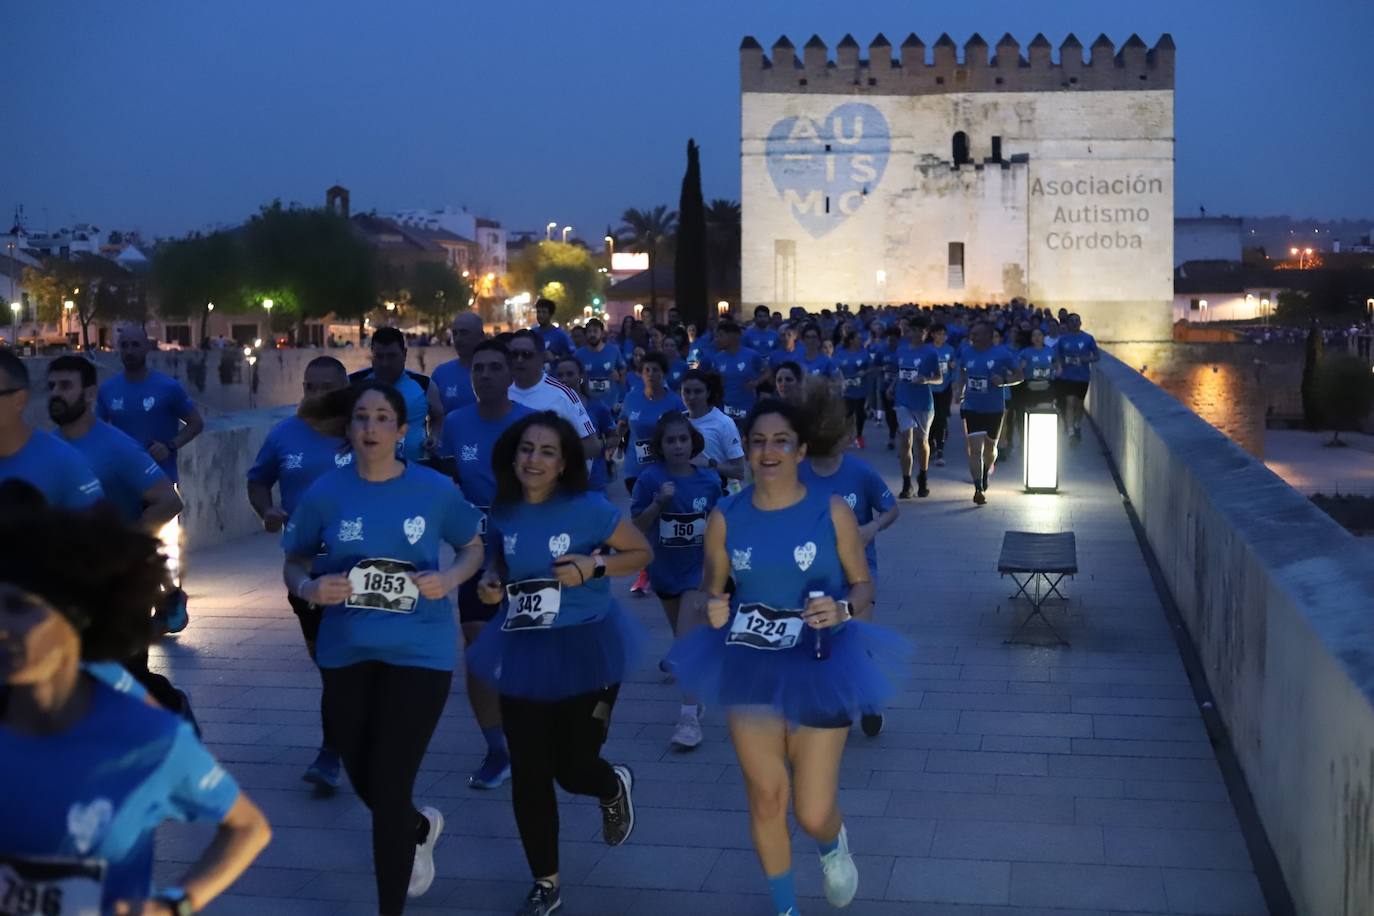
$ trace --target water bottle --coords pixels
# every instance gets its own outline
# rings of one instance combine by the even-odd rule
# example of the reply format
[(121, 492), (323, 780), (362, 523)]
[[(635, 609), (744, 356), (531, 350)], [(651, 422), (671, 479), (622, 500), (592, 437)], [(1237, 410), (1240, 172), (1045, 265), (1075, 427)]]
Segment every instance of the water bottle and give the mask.
[[(814, 645), (814, 658), (818, 661), (823, 661), (829, 658), (830, 652), (830, 627), (814, 629), (815, 640)], [(824, 597), (825, 592), (817, 590), (808, 593), (808, 599)]]

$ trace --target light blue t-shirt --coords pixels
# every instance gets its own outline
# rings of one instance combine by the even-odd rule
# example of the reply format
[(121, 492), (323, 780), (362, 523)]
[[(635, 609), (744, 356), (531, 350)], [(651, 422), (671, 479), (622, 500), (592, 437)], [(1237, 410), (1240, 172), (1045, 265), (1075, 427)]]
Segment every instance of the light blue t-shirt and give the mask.
[(834, 527), (830, 515), (830, 491), (820, 487), (808, 487), (806, 495), (793, 506), (776, 510), (761, 510), (752, 505), (753, 485), (722, 499), (718, 507), (726, 522), (726, 547), (731, 563), (731, 574), (736, 586), (733, 605), (757, 602), (779, 610), (793, 610), (803, 608), (810, 592), (817, 591), (841, 599), (847, 592), (847, 584), (836, 546)]
[(676, 595), (701, 586), (704, 558), (704, 535), (707, 518), (721, 496), (721, 480), (718, 473), (697, 467), (686, 477), (669, 475), (662, 463), (646, 466), (635, 483), (631, 498), (631, 516), (637, 516), (647, 510), (664, 482), (671, 480), (675, 486), (674, 498), (660, 513), (657, 528), (646, 535), (655, 555), (647, 570), (653, 589), (660, 594)]
[(710, 367), (712, 359), (717, 350), (715, 345), (713, 336), (709, 331), (699, 336), (692, 344), (688, 353), (687, 360), (690, 367)]
[[(620, 511), (601, 494), (588, 492), (574, 496), (555, 495), (545, 502), (533, 505), (523, 502), (493, 506), (490, 517), (490, 541), (493, 550), (502, 550), (507, 570), (505, 584), (553, 579), (552, 563), (565, 554), (590, 555), (610, 538), (620, 521)], [(608, 577), (588, 579), (582, 586), (560, 589), (559, 611), (551, 626), (560, 627), (580, 625), (604, 618), (615, 604)], [(514, 602), (507, 602), (507, 615), (513, 612)], [(492, 623), (503, 626), (505, 617)]]
[(930, 343), (913, 345), (905, 340), (896, 351), (897, 378), (895, 386), (894, 403), (914, 412), (927, 413), (934, 411), (933, 385), (917, 381), (917, 379), (933, 377), (939, 370), (938, 353)]
[[(854, 512), (859, 526), (867, 524), (876, 516), (891, 510), (897, 503), (890, 489), (879, 474), (865, 462), (846, 454), (835, 473), (825, 477), (818, 475), (809, 459), (802, 462), (799, 468), (799, 480), (810, 489), (814, 487), (841, 496)], [(876, 574), (877, 567), (876, 539), (865, 545), (865, 554), (870, 570)]]
[[(196, 738), (189, 723), (96, 681), (89, 710), (74, 726), (56, 735), (30, 736), (0, 726), (0, 784), (9, 787), (0, 800), (0, 858), (20, 859), (28, 865), (12, 865), (38, 905), (28, 912), (89, 913), (79, 906), (83, 894), (104, 913), (112, 912), (116, 900), (145, 898), (151, 893), (155, 830), (165, 820), (222, 822), (239, 797), (238, 785)], [(95, 875), (104, 864), (103, 883)]]
[(156, 461), (130, 437), (108, 423), (97, 420), (87, 434), (77, 439), (63, 439), (84, 455), (100, 482), (106, 498), (128, 522), (135, 523), (142, 517), (145, 506), (143, 495), (149, 488), (166, 479), (166, 475)]
[(529, 329), (543, 341), (545, 352), (551, 353), (561, 356), (570, 355), (573, 351), (572, 341), (569, 335), (560, 328), (551, 325), (547, 330), (537, 323)]
[(1097, 345), (1094, 338), (1085, 332), (1080, 331), (1064, 334), (1058, 338), (1055, 348), (1062, 366), (1061, 377), (1068, 381), (1086, 382), (1091, 380), (1091, 357), (1097, 353)]
[(954, 378), (958, 369), (956, 348), (947, 343), (934, 348), (938, 356), (939, 364), (943, 379), (939, 385), (933, 386), (932, 391), (942, 393), (950, 389), (954, 382)]
[(843, 347), (836, 351), (833, 361), (839, 370), (843, 380), (843, 397), (848, 400), (864, 400), (867, 394), (866, 377), (868, 371), (874, 364), (872, 355), (864, 349), (853, 350)]
[(752, 324), (745, 328), (742, 334), (742, 341), (745, 346), (756, 351), (766, 358), (781, 346), (781, 337), (778, 332), (768, 327), (761, 329)]
[(615, 373), (625, 371), (626, 363), (623, 354), (616, 347), (604, 342), (600, 350), (594, 350), (589, 345), (578, 349), (575, 355), (584, 367), (587, 384), (587, 390), (591, 400), (609, 404), (619, 402), (623, 397), (623, 387), (615, 381)]
[(718, 349), (709, 360), (708, 367), (720, 376), (723, 388), (723, 398), (722, 411), (733, 419), (740, 419), (746, 416), (756, 399), (755, 391), (746, 384), (759, 377), (765, 370), (766, 360), (759, 352), (742, 347), (732, 354)]
[(431, 375), (431, 384), (436, 385), (446, 415), (457, 409), (475, 403), (476, 399), (472, 386), (470, 369), (462, 364), (460, 360), (456, 358), (436, 366)]
[(502, 433), (521, 418), (534, 412), (530, 407), (511, 401), (506, 415), (494, 420), (487, 420), (480, 415), (478, 405), (474, 404), (452, 412), (446, 417), (441, 434), (445, 454), (453, 455), (459, 486), (464, 497), (474, 506), (485, 512), (490, 508), (497, 487), (492, 466), (493, 447)]
[(158, 371), (149, 370), (146, 379), (131, 382), (123, 372), (109, 379), (99, 386), (96, 406), (97, 418), (110, 423), (133, 439), (145, 449), (155, 440), (170, 448), (169, 456), (159, 464), (171, 481), (177, 482), (176, 450), (171, 448), (171, 442), (180, 430), (181, 421), (194, 411), (194, 403), (179, 381)]
[(1035, 348), (1027, 347), (1018, 352), (1018, 362), (1025, 376), (1025, 384), (1033, 390), (1045, 390), (1053, 377), (1053, 370), (1056, 357), (1055, 350), (1048, 347)]
[(50, 505), (68, 509), (84, 509), (93, 505), (105, 496), (99, 479), (82, 453), (59, 437), (43, 430), (33, 430), (29, 439), (19, 451), (9, 457), (0, 457), (0, 481), (12, 478), (23, 480), (40, 490)]
[(690, 367), (685, 359), (679, 359), (671, 363), (665, 378), (665, 386), (669, 389), (675, 392), (680, 390), (683, 378)]
[(625, 451), (624, 475), (627, 480), (635, 478), (641, 466), (654, 460), (650, 455), (648, 443), (659, 419), (664, 413), (673, 412), (681, 413), (687, 409), (678, 394), (665, 390), (657, 400), (650, 400), (642, 388), (629, 393), (622, 408), (622, 417), (630, 426), (629, 443)]
[(959, 358), (960, 365), (967, 375), (961, 407), (961, 412), (1000, 414), (1005, 408), (1005, 399), (1001, 388), (992, 384), (991, 376), (998, 375), (1005, 381), (1016, 369), (1014, 358), (1004, 346), (994, 346), (984, 351), (978, 350), (966, 342), (961, 348)]
[(807, 375), (816, 375), (826, 378), (832, 378), (840, 373), (832, 359), (822, 351), (818, 351), (817, 355), (813, 358), (807, 359), (803, 351), (799, 350), (794, 352), (794, 359)]
[(282, 420), (270, 430), (247, 475), (247, 480), (268, 486), (278, 485), (280, 506), (290, 516), (307, 489), (326, 472), (352, 465), (353, 453), (345, 449), (345, 440), (341, 437), (330, 437), (320, 434), (302, 419), (293, 416)]
[(115, 661), (99, 661), (95, 662), (83, 662), (81, 666), (89, 675), (117, 692), (138, 700), (146, 702), (148, 692), (142, 684), (136, 680), (127, 668)]
[(419, 594), (409, 573), (440, 570), (441, 544), (462, 548), (479, 532), (482, 517), (445, 475), (409, 462), (400, 476), (380, 483), (361, 479), (355, 465), (328, 472), (308, 488), (283, 532), (283, 550), (289, 555), (314, 558), (323, 544), (323, 553), (313, 561), (316, 574), (342, 573), (351, 577), (355, 592), (342, 603), (325, 607), (316, 644), (316, 661), (321, 668), (336, 668), (367, 661), (451, 671), (455, 664), (457, 631), (450, 598), (428, 599)]

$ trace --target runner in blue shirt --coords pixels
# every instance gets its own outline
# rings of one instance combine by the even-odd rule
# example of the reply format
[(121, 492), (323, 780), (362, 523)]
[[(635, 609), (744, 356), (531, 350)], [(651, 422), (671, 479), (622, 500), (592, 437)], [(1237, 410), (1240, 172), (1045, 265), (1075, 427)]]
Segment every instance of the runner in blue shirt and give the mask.
[(664, 375), (666, 371), (666, 360), (660, 353), (648, 353), (644, 355), (641, 375), (643, 389), (633, 390), (627, 395), (619, 421), (622, 436), (628, 436), (625, 452), (624, 477), (627, 492), (632, 492), (635, 479), (641, 466), (656, 460), (648, 444), (658, 419), (665, 412), (682, 413), (686, 408), (679, 395), (668, 390), (664, 384)]
[(933, 346), (924, 342), (924, 328), (920, 322), (914, 321), (906, 325), (906, 335), (895, 355), (897, 374), (894, 390), (894, 403), (900, 436), (899, 459), (903, 481), (900, 499), (912, 498), (912, 470), (916, 470), (916, 496), (922, 498), (929, 496), (927, 475), (930, 457), (929, 435), (934, 415), (933, 386), (941, 382), (938, 353)]
[(149, 452), (174, 484), (178, 481), (176, 453), (200, 434), (204, 425), (203, 419), (180, 382), (147, 366), (147, 358), (151, 346), (142, 324), (128, 324), (120, 328), (117, 337), (123, 372), (109, 379), (99, 387), (96, 416), (126, 433)]
[(793, 357), (808, 375), (818, 375), (827, 379), (838, 380), (839, 371), (830, 357), (824, 353), (821, 346), (822, 334), (819, 325), (814, 322), (807, 322), (802, 329), (800, 338), (801, 342), (801, 353), (794, 353)]
[(1083, 406), (1091, 379), (1091, 364), (1100, 360), (1100, 353), (1094, 338), (1081, 330), (1081, 317), (1077, 314), (1068, 314), (1066, 324), (1066, 331), (1056, 340), (1055, 349), (1061, 369), (1057, 387), (1061, 398), (1065, 403), (1064, 415), (1071, 441), (1082, 441), (1081, 427), (1084, 412)]
[[(721, 496), (721, 477), (713, 470), (695, 466), (692, 459), (704, 450), (706, 442), (687, 415), (670, 413), (659, 417), (650, 445), (660, 461), (646, 468), (636, 481), (630, 509), (634, 521), (654, 546), (654, 559), (647, 568), (649, 581), (662, 604), (674, 639), (683, 635), (700, 622), (692, 616), (679, 614), (685, 593), (699, 588), (703, 571), (705, 519)], [(684, 695), (671, 743), (682, 750), (695, 749), (702, 741), (701, 718), (705, 709), (692, 697)]]
[(604, 325), (600, 319), (592, 318), (586, 323), (587, 345), (577, 350), (574, 354), (582, 366), (587, 385), (584, 401), (589, 404), (594, 401), (602, 403), (608, 408), (618, 404), (624, 397), (625, 360), (619, 349), (607, 343), (604, 338)]
[(772, 377), (773, 393), (777, 398), (785, 400), (799, 396), (801, 390), (802, 382), (806, 375), (800, 364), (792, 360), (785, 360), (774, 367)]
[(1058, 373), (1056, 351), (1046, 345), (1043, 331), (1038, 327), (1030, 330), (1028, 346), (1019, 352), (1018, 361), (1025, 379), (1025, 383), (1015, 389), (1024, 410), (1033, 405), (1054, 400), (1054, 382)]
[[(773, 913), (792, 913), (797, 905), (787, 807), (776, 800), (791, 797), (797, 825), (817, 842), (826, 897), (832, 906), (843, 907), (853, 900), (858, 882), (837, 797), (842, 755), (851, 720), (863, 710), (878, 709), (894, 689), (884, 670), (902, 665), (901, 638), (867, 623), (874, 591), (855, 517), (843, 500), (823, 489), (804, 485), (798, 477), (799, 463), (807, 456), (810, 422), (801, 406), (770, 398), (751, 411), (746, 438), (755, 484), (721, 501), (708, 520), (703, 588), (710, 596), (705, 610), (710, 627), (698, 627), (676, 644), (669, 656), (679, 683), (711, 704), (728, 707), (731, 734), (744, 777), (754, 845), (773, 896)], [(726, 597), (727, 579), (734, 580), (734, 595)]]
[(668, 364), (668, 369), (664, 382), (670, 391), (679, 392), (684, 378), (690, 368), (686, 360), (682, 357), (678, 338), (674, 335), (669, 334), (664, 337), (661, 350)]
[(502, 718), (512, 758), (512, 797), (515, 819), (534, 881), (521, 913), (548, 914), (560, 906), (557, 783), (567, 792), (595, 797), (601, 806), (603, 841), (617, 847), (629, 837), (634, 827), (633, 774), (628, 766), (608, 764), (600, 755), (621, 682), (632, 669), (643, 630), (612, 596), (609, 578), (629, 574), (649, 563), (653, 555), (642, 534), (603, 496), (586, 492), (586, 472), (577, 434), (566, 421), (547, 411), (518, 420), (496, 443), (493, 461), (498, 487), (490, 519), (489, 544), (492, 560), (480, 584), (485, 601), (507, 600), (506, 610), (467, 652), (471, 668), (500, 691)]
[(476, 312), (466, 311), (458, 314), (453, 320), (451, 327), (453, 344), (458, 357), (436, 366), (431, 375), (431, 382), (437, 389), (445, 416), (455, 410), (474, 403), (473, 387), (471, 382), (470, 369), (473, 350), (485, 337), (482, 320)]
[(709, 328), (697, 334), (689, 349), (687, 359), (690, 368), (710, 368), (711, 360), (717, 350), (713, 332)]
[(944, 449), (948, 434), (948, 425), (951, 412), (954, 380), (957, 376), (957, 351), (948, 341), (948, 332), (946, 326), (937, 322), (929, 330), (928, 341), (937, 353), (942, 381), (931, 389), (934, 408), (934, 416), (928, 438), (935, 465), (945, 466)]
[(404, 441), (398, 445), (398, 456), (410, 462), (421, 462), (436, 451), (438, 436), (445, 414), (439, 389), (427, 375), (406, 370), (407, 348), (404, 335), (396, 327), (377, 328), (371, 340), (372, 367), (352, 373), (349, 380), (355, 384), (374, 380), (393, 387), (401, 396), (406, 406), (406, 414), (403, 418), (407, 431)]
[[(406, 404), (393, 387), (372, 380), (354, 388), (345, 432), (355, 459), (351, 465), (325, 473), (304, 494), (283, 531), (284, 579), (297, 598), (325, 607), (315, 648), (324, 686), (322, 706), (332, 740), (340, 754), (355, 791), (371, 811), (378, 902), (381, 913), (401, 913), (406, 897), (423, 895), (434, 879), (433, 849), (444, 826), (438, 809), (417, 811), (411, 797), (416, 776), (450, 691), (458, 632), (448, 595), (476, 572), (482, 561), (481, 515), (441, 473), (398, 458), (396, 448), (406, 437)], [(441, 569), (440, 552), (444, 543), (458, 551), (453, 565)]]
[(553, 318), (557, 307), (555, 302), (545, 298), (539, 298), (535, 304), (536, 324), (530, 329), (543, 340), (545, 353), (549, 358), (571, 355), (574, 349), (571, 338), (565, 331), (553, 324)]
[(740, 346), (740, 328), (734, 321), (726, 320), (718, 324), (715, 337), (717, 348), (714, 354), (703, 366), (717, 373), (721, 378), (723, 389), (723, 410), (732, 420), (742, 421), (756, 400), (756, 387), (767, 377), (766, 359), (758, 352)]
[(40, 491), (49, 505), (74, 509), (90, 507), (105, 496), (100, 482), (86, 458), (73, 447), (53, 434), (31, 428), (23, 418), (29, 395), (29, 375), (24, 363), (11, 348), (0, 348), (0, 482), (12, 478), (24, 481)]
[(781, 345), (781, 335), (769, 326), (771, 315), (768, 306), (760, 305), (755, 308), (753, 314), (753, 323), (743, 331), (743, 345), (756, 351), (766, 359), (770, 358), (772, 353), (779, 349)]
[[(109, 662), (149, 642), (148, 610), (171, 583), (155, 539), (106, 514), (77, 513), (43, 507), (0, 514), (0, 646), (0, 681), (7, 698), (0, 713), (0, 871), (7, 885), (0, 907), (5, 913), (84, 914), (199, 912), (240, 877), (270, 840), (271, 830), (261, 812), (206, 750), (186, 722), (82, 671), (82, 664)], [(217, 823), (215, 840), (186, 871), (179, 887), (153, 888), (154, 832), (167, 819)], [(73, 557), (100, 557), (100, 563), (71, 562)]]
[(959, 353), (960, 377), (956, 394), (961, 398), (961, 414), (965, 428), (969, 468), (974, 487), (973, 502), (978, 505), (986, 504), (986, 493), (996, 460), (996, 448), (1005, 412), (1002, 388), (1021, 382), (1021, 372), (1006, 348), (992, 346), (992, 326), (981, 319), (970, 327), (968, 340)]
[[(295, 511), (303, 495), (318, 478), (338, 468), (350, 467), (354, 458), (343, 435), (345, 405), (351, 398), (347, 373), (343, 364), (331, 356), (313, 358), (304, 371), (303, 396), (295, 415), (279, 422), (270, 430), (247, 476), (247, 499), (269, 533), (279, 532)], [(341, 760), (322, 711), (322, 745), (302, 777), (322, 795), (334, 794), (341, 781)], [(298, 622), (308, 651), (313, 661), (323, 608), (301, 599), (288, 591), (287, 600)], [(279, 503), (274, 503), (272, 490), (275, 484), (279, 494)]]
[(182, 510), (182, 502), (171, 482), (156, 461), (134, 440), (114, 427), (95, 418), (94, 406), (97, 392), (97, 374), (93, 362), (80, 356), (67, 355), (56, 358), (48, 367), (49, 416), (57, 426), (59, 436), (82, 453), (100, 481), (105, 497), (129, 523), (154, 534)]
[[(588, 392), (584, 369), (579, 359), (573, 355), (559, 359), (553, 366), (553, 377), (561, 383), (577, 392), (582, 399), (588, 415), (597, 434), (604, 443), (614, 443), (616, 439), (617, 423), (608, 404), (591, 398)], [(596, 457), (589, 459), (588, 478), (588, 490), (604, 493), (614, 473), (614, 453), (612, 448), (603, 448)]]
[(860, 449), (866, 448), (863, 436), (866, 417), (869, 378), (874, 365), (873, 357), (863, 346), (857, 331), (849, 327), (833, 359), (842, 379), (842, 401), (855, 428), (854, 440)]
[(888, 450), (895, 450), (898, 424), (894, 398), (899, 368), (897, 362), (897, 354), (902, 341), (901, 331), (893, 326), (884, 332), (882, 347), (874, 358), (879, 371), (878, 386), (880, 395), (881, 415), (885, 422), (889, 435)]

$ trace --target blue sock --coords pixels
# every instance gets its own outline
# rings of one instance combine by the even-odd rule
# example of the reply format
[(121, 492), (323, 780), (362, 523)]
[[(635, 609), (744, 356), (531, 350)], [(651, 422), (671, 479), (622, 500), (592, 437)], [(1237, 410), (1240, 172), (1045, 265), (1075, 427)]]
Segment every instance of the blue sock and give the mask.
[(817, 841), (817, 846), (819, 854), (823, 856), (835, 851), (839, 848), (840, 843), (839, 838), (839, 833), (833, 841), (828, 843)]
[(495, 752), (508, 756), (506, 746), (503, 730), (499, 725), (495, 727), (482, 728), (481, 732), (488, 745), (489, 752)]
[(792, 872), (790, 869), (780, 875), (767, 877), (775, 912), (779, 914), (785, 914), (797, 905), (796, 891)]

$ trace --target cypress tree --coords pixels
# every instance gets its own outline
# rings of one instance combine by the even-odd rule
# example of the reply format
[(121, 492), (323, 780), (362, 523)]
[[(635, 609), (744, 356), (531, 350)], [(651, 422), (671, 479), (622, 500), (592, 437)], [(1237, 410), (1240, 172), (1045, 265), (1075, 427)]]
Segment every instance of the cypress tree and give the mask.
[(1305, 346), (1305, 352), (1300, 391), (1304, 425), (1306, 429), (1315, 431), (1322, 427), (1322, 419), (1316, 389), (1317, 374), (1323, 357), (1323, 342), (1320, 328), (1314, 318), (1310, 324)]
[(679, 207), (679, 217), (675, 259), (675, 301), (684, 322), (696, 324), (700, 332), (705, 330), (708, 313), (706, 265), (705, 209), (701, 186), (699, 147), (690, 138), (687, 149), (687, 168), (683, 179)]

